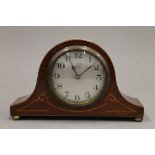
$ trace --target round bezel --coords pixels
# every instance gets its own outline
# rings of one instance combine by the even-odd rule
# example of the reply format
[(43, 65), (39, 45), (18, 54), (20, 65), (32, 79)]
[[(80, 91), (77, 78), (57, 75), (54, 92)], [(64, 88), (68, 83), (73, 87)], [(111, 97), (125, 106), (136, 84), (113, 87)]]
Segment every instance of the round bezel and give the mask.
[[(50, 92), (58, 99), (59, 103), (64, 105), (76, 107), (81, 107), (88, 106), (94, 104), (100, 99), (103, 97), (106, 92), (107, 88), (109, 84), (110, 78), (109, 67), (105, 59), (95, 50), (87, 46), (79, 45), (72, 45), (74, 46), (69, 46), (64, 48), (56, 53), (50, 61), (49, 65), (48, 66), (46, 77), (47, 84)], [(103, 67), (105, 72), (105, 83), (102, 88), (102, 89), (97, 97), (97, 98), (91, 100), (74, 103), (70, 100), (65, 100), (60, 96), (56, 93), (53, 84), (53, 82), (50, 77), (51, 73), (53, 70), (54, 66), (56, 62), (60, 57), (68, 52), (71, 52), (76, 50), (76, 52), (79, 52), (84, 51), (90, 54), (94, 57), (95, 57), (99, 60)]]

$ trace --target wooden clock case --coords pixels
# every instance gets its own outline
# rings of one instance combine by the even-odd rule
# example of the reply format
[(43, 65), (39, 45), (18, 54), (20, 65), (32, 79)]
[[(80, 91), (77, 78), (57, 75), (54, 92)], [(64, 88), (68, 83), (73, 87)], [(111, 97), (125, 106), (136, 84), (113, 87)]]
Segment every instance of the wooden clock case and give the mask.
[[(137, 121), (142, 121), (144, 113), (144, 108), (142, 104), (137, 99), (129, 97), (121, 93), (118, 88), (116, 81), (115, 73), (113, 64), (106, 52), (100, 47), (94, 43), (88, 41), (82, 40), (71, 40), (59, 44), (51, 49), (47, 54), (43, 60), (40, 67), (37, 82), (35, 89), (31, 95), (18, 98), (10, 107), (10, 112), (13, 119), (18, 119), (23, 116), (41, 116), (43, 117), (48, 116), (52, 116), (58, 118), (65, 118), (63, 117), (72, 118), (127, 118)], [(110, 81), (108, 87), (104, 96), (96, 103), (82, 108), (78, 108), (65, 105), (60, 103), (60, 101), (49, 91), (48, 86), (46, 80), (47, 69), (50, 61), (56, 53), (68, 46), (72, 46), (75, 45), (81, 45), (89, 47), (97, 51), (106, 61), (109, 67)]]

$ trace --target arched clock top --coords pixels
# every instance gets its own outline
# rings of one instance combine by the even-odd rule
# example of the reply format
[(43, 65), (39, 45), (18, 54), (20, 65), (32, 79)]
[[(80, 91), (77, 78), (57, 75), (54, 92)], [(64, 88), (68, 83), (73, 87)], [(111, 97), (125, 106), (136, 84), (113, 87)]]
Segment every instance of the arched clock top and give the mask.
[[(136, 121), (142, 121), (144, 114), (144, 108), (140, 101), (134, 98), (129, 97), (121, 93), (120, 92), (117, 85), (114, 67), (112, 62), (110, 58), (106, 52), (99, 46), (95, 43), (89, 41), (76, 39), (78, 40), (72, 40), (66, 41), (55, 46), (47, 53), (42, 62), (39, 69), (37, 81), (35, 89), (30, 96), (18, 98), (10, 107), (11, 116), (15, 119), (19, 118), (23, 116), (29, 116), (33, 117), (42, 116), (42, 117), (49, 116), (53, 117), (84, 118), (92, 117), (99, 118), (112, 118), (126, 118), (133, 119)], [(61, 73), (56, 65), (59, 60), (64, 61), (63, 56), (65, 54), (69, 54), (72, 59), (67, 62), (64, 62), (67, 67)], [(76, 59), (76, 56), (73, 58), (72, 54), (76, 55), (76, 52), (83, 52), (82, 59)], [(91, 60), (87, 59), (91, 57)]]

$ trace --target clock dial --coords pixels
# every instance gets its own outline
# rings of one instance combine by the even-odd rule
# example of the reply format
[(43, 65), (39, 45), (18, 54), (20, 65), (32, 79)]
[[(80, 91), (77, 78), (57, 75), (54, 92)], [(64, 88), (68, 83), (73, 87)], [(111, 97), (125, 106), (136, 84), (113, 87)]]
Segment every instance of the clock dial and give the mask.
[(10, 107), (10, 113), (13, 119), (19, 119), (20, 116), (25, 118), (28, 116), (35, 117), (40, 116), (45, 118), (51, 116), (51, 118), (62, 119), (74, 118), (91, 119), (93, 118), (98, 119), (107, 117), (118, 118), (133, 119), (137, 121), (142, 121), (144, 114), (144, 108), (142, 104), (137, 99), (122, 95), (117, 86), (114, 67), (107, 53), (100, 47), (94, 43), (88, 41), (82, 40), (70, 40), (59, 44), (52, 48), (47, 54), (43, 60), (40, 66), (37, 82), (34, 92), (30, 96), (22, 97), (18, 98)]
[(48, 81), (50, 88), (59, 99), (64, 103), (74, 106), (85, 106), (94, 103), (100, 96), (104, 95), (107, 84), (108, 75), (106, 65), (104, 61), (101, 57), (96, 51), (92, 51), (92, 49), (76, 47), (71, 47), (59, 52), (51, 62), (50, 65), (48, 72)]

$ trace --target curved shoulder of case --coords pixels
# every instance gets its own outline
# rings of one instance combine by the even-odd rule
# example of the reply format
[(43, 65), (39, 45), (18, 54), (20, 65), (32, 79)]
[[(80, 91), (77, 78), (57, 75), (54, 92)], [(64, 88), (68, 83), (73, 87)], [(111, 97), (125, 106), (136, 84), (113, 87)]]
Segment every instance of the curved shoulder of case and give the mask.
[[(121, 93), (120, 92), (117, 86), (114, 68), (112, 63), (109, 57), (105, 51), (100, 47), (92, 42), (81, 40), (71, 40), (62, 43), (56, 46), (49, 51), (43, 60), (40, 67), (36, 86), (34, 92), (30, 96), (20, 97), (11, 105), (10, 110), (11, 116), (14, 118), (18, 118), (21, 116), (43, 116), (66, 117), (80, 117), (87, 118), (91, 117), (100, 118), (127, 118), (132, 118), (138, 121), (142, 121), (144, 113), (144, 108), (140, 101), (134, 98), (129, 97)], [(109, 67), (110, 75), (110, 80), (108, 88), (104, 96), (98, 103), (93, 105), (94, 106), (89, 106), (85, 108), (75, 109), (70, 107), (64, 106), (57, 101), (53, 94), (50, 93), (47, 87), (46, 78), (46, 74), (47, 68), (52, 57), (59, 51), (67, 46), (71, 46), (74, 45), (81, 45), (91, 47), (102, 55), (106, 61)]]

